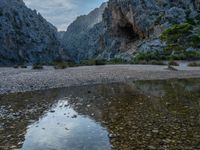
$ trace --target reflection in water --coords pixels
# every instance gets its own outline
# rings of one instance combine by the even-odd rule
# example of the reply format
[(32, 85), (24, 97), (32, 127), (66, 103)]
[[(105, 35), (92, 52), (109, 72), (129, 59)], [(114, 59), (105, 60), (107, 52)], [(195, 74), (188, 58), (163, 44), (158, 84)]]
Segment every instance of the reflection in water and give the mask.
[(54, 109), (43, 118), (37, 123), (31, 125), (27, 132), (25, 139), (26, 139), (23, 145), (22, 150), (26, 150), (51, 149), (55, 149), (64, 150), (67, 146), (70, 149), (78, 149), (82, 150), (95, 149), (109, 149), (109, 141), (107, 137), (106, 139), (107, 134), (108, 134), (106, 130), (92, 120), (86, 117), (77, 114), (74, 110), (67, 106), (66, 101), (59, 101)]
[(41, 149), (50, 150), (107, 150), (113, 149), (120, 150), (145, 149), (200, 149), (200, 80), (196, 79), (194, 80), (181, 80), (159, 81), (137, 81), (132, 83), (84, 86), (80, 87), (74, 87), (63, 89), (58, 89), (46, 91), (32, 92), (21, 94), (17, 94), (5, 95), (0, 97), (0, 150), (3, 149), (37, 150)]

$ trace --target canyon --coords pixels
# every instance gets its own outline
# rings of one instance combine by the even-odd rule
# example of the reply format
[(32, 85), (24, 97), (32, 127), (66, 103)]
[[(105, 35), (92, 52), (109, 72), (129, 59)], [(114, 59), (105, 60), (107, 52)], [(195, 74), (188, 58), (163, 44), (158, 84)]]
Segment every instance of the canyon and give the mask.
[[(184, 51), (199, 51), (200, 47), (199, 43), (200, 37), (200, 16), (199, 12), (200, 8), (200, 0), (177, 0), (179, 1), (169, 0), (110, 0), (106, 3), (103, 3), (100, 7), (95, 9), (87, 15), (80, 16), (71, 24), (69, 26), (66, 32), (58, 32), (56, 28), (50, 23), (45, 20), (36, 10), (32, 10), (27, 7), (22, 0), (1, 0), (0, 5), (0, 66), (19, 64), (34, 64), (36, 63), (49, 64), (55, 61), (72, 61), (78, 63), (80, 63), (85, 60), (96, 59), (103, 59), (107, 60), (116, 59), (131, 60), (137, 53), (162, 52), (166, 49), (172, 49), (172, 53), (176, 52), (176, 49), (181, 49)], [(176, 29), (182, 29), (178, 32), (184, 31), (190, 33), (187, 35), (181, 35), (177, 37), (180, 42), (172, 41), (165, 32), (167, 29), (176, 34), (177, 33)], [(189, 31), (183, 30), (189, 26), (190, 26)], [(181, 39), (186, 36), (185, 41)], [(168, 36), (163, 37), (163, 33)]]

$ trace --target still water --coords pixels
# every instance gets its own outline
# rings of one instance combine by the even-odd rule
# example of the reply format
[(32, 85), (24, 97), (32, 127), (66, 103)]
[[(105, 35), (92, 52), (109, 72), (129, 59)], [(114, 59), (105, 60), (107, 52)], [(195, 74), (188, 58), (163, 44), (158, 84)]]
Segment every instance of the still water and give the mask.
[(32, 92), (4, 95), (0, 95), (0, 150), (93, 150), (123, 150), (146, 149), (172, 149), (200, 150), (200, 79), (191, 79), (189, 80), (150, 81), (138, 81), (115, 84), (105, 84), (58, 89), (43, 91)]

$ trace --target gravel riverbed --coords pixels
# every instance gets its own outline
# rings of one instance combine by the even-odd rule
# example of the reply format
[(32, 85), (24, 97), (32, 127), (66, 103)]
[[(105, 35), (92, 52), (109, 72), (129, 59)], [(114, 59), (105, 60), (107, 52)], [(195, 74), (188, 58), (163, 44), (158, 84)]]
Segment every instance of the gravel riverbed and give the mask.
[(167, 69), (167, 66), (147, 65), (107, 65), (103, 66), (86, 66), (70, 68), (65, 69), (61, 70), (56, 70), (52, 67), (45, 67), (41, 70), (32, 70), (31, 67), (25, 68), (26, 69), (18, 68), (18, 69), (6, 67), (7, 68), (1, 67), (0, 70), (0, 94), (6, 94), (11, 93), (31, 91), (47, 89), (56, 88), (60, 88), (64, 87), (85, 85), (92, 84), (104, 83), (123, 82), (128, 82), (132, 80), (158, 80), (156, 79), (162, 80), (175, 78), (179, 79), (190, 78), (200, 78), (200, 67), (189, 67), (183, 66), (175, 67), (177, 71)]

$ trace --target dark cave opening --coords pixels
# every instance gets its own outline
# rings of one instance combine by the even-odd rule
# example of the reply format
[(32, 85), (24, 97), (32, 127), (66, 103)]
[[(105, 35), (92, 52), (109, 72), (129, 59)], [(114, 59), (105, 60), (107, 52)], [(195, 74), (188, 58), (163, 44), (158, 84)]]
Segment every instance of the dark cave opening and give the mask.
[(133, 27), (131, 23), (126, 23), (126, 24), (119, 26), (118, 27), (118, 34), (122, 36), (127, 38), (128, 39), (132, 41), (133, 40), (135, 40), (139, 38), (139, 36), (133, 29)]

